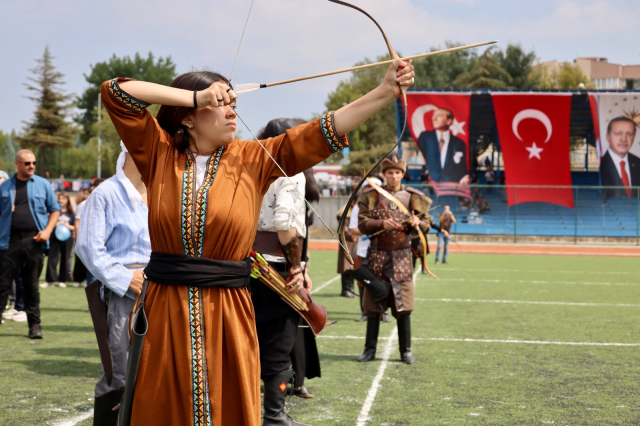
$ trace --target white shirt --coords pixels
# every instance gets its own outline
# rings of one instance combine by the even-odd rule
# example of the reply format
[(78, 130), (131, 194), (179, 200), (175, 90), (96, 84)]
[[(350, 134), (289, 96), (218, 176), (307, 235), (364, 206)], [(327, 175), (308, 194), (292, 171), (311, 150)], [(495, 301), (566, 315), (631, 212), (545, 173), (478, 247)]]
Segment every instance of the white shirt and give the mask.
[[(359, 237), (357, 245), (356, 253), (358, 257), (365, 258), (369, 249), (371, 243), (371, 239), (363, 240)], [(359, 206), (357, 203), (352, 209), (350, 220), (348, 225), (348, 229), (357, 229), (359, 220), (358, 221), (359, 210)]]
[(625, 170), (628, 178), (629, 178), (630, 187), (639, 184), (631, 181), (631, 177), (628, 157), (628, 153), (622, 158), (615, 154), (610, 148), (608, 151), (612, 159), (617, 170), (618, 175), (622, 179), (621, 166), (620, 162), (623, 161), (625, 162)]
[(204, 181), (205, 173), (207, 168), (207, 164), (211, 156), (202, 156), (198, 155), (200, 156), (196, 156), (196, 193)]
[(448, 147), (450, 139), (450, 131), (448, 130), (444, 132), (439, 132), (441, 131), (436, 130), (436, 134), (438, 143), (439, 143), (441, 139), (444, 139), (444, 143), (440, 152), (440, 157), (441, 167), (444, 168), (447, 154)]
[(264, 197), (261, 208), (258, 226), (258, 231), (267, 231), (271, 232), (284, 231), (296, 227), (298, 237), (306, 238), (305, 209), (304, 193), (306, 181), (303, 172), (289, 178), (281, 177), (272, 183)]
[(487, 183), (494, 183), (494, 172), (492, 171), (487, 171), (485, 174), (485, 179)]
[(78, 204), (76, 209), (75, 212), (75, 218), (76, 220), (80, 220), (81, 218), (81, 214), (83, 209), (86, 204), (86, 200), (83, 200), (82, 202)]

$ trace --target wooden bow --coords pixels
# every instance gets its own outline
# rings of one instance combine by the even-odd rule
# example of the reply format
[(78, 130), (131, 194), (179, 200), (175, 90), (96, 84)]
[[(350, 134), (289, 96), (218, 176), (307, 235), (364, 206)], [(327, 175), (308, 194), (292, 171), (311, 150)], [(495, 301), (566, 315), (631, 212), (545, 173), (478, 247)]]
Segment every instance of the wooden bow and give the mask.
[[(377, 26), (381, 33), (388, 49), (391, 57), (394, 61), (395, 68), (399, 68), (399, 56), (391, 45), (384, 31), (377, 21), (366, 11), (352, 4), (339, 0), (329, 0), (330, 2), (342, 5), (356, 10), (362, 13), (370, 19)], [(351, 205), (361, 187), (371, 174), (387, 156), (393, 152), (399, 144), (406, 129), (407, 123), (407, 117), (405, 113), (404, 123), (403, 128), (396, 142), (390, 150), (375, 163), (371, 169), (367, 172), (356, 186), (347, 203), (347, 207)], [(348, 207), (343, 213), (340, 220), (338, 228), (338, 237), (346, 259), (349, 263), (353, 265), (354, 261), (346, 246), (347, 246), (344, 231), (344, 227), (346, 222), (348, 211)], [(407, 110), (406, 86), (400, 86), (401, 94), (405, 110)]]
[[(408, 216), (411, 216), (411, 214), (407, 208), (394, 196), (383, 188), (378, 185), (370, 179), (366, 177), (366, 180), (373, 189), (393, 203), (404, 213)], [(428, 274), (437, 279), (437, 276), (431, 272), (428, 266), (427, 261), (427, 242), (425, 237), (418, 224), (414, 228), (418, 233), (418, 235), (423, 245), (423, 264)]]

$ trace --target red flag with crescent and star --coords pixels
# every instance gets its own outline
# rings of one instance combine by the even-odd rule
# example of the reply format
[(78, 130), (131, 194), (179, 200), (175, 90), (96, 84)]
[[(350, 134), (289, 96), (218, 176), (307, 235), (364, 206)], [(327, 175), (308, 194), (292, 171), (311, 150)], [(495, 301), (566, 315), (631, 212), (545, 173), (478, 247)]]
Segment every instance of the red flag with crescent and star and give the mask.
[(434, 112), (441, 108), (447, 109), (452, 112), (453, 118), (449, 130), (451, 135), (463, 142), (465, 146), (464, 153), (456, 151), (451, 159), (464, 161), (466, 173), (462, 172), (457, 172), (454, 179), (448, 179), (432, 180), (431, 178), (435, 175), (434, 170), (429, 170), (430, 176), (430, 182), (438, 195), (455, 195), (467, 197), (472, 197), (468, 185), (460, 185), (459, 180), (469, 173), (469, 131), (471, 96), (471, 92), (407, 92), (407, 103), (408, 109), (407, 114), (409, 130), (424, 157), (428, 157), (420, 145), (419, 140), (421, 133), (434, 133), (433, 116)]
[[(531, 202), (546, 202), (574, 208), (574, 199), (571, 187), (570, 140), (571, 93), (529, 93), (525, 94), (511, 93), (492, 93), (493, 102), (501, 148), (503, 155), (506, 184), (520, 186), (539, 186), (535, 188), (525, 187), (507, 188), (508, 206), (518, 203)], [(556, 188), (563, 185), (567, 188)]]

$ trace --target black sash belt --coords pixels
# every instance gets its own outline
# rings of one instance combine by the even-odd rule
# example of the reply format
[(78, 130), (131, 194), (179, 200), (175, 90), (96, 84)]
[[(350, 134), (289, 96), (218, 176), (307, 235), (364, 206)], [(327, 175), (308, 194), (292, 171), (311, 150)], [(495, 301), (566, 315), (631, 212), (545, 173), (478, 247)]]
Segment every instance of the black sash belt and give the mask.
[(200, 287), (211, 287), (236, 288), (248, 286), (250, 282), (251, 266), (251, 259), (247, 258), (241, 261), (218, 260), (200, 257), (192, 257), (184, 255), (156, 252), (152, 252), (149, 262), (144, 271), (149, 280), (159, 284), (174, 285), (182, 285)]

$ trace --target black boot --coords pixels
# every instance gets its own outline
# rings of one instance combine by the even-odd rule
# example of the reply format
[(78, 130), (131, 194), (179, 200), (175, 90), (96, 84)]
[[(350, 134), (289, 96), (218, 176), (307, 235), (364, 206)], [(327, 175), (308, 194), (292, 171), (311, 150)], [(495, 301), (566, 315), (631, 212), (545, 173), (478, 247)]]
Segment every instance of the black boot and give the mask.
[(366, 334), (365, 349), (362, 355), (358, 357), (358, 361), (363, 362), (367, 362), (373, 360), (375, 357), (378, 337), (380, 325), (380, 316), (373, 317), (368, 317), (367, 322), (367, 329)]
[(410, 316), (400, 316), (397, 320), (398, 333), (400, 354), (402, 361), (407, 364), (414, 364), (416, 361), (412, 354), (411, 345), (411, 329)]
[(120, 404), (124, 390), (114, 390), (100, 397), (95, 398), (94, 409), (94, 415), (93, 426), (117, 426), (119, 410), (113, 411), (113, 408)]
[(363, 304), (364, 294), (364, 288), (359, 286), (358, 288), (359, 292), (359, 297), (360, 307), (362, 315), (358, 319), (354, 320), (358, 322), (363, 322), (367, 320), (367, 318), (364, 314)]
[(264, 419), (263, 426), (309, 426), (295, 421), (287, 414), (284, 411), (285, 399), (288, 386), (291, 383), (294, 373), (292, 369), (276, 374), (264, 381)]
[(351, 279), (349, 282), (348, 291), (350, 294), (352, 298), (358, 298), (359, 296), (359, 295), (355, 290), (355, 279)]
[(354, 278), (352, 277), (348, 274), (344, 272), (341, 276), (341, 280), (342, 290), (340, 296), (344, 297), (353, 298), (358, 296), (349, 289), (353, 288), (353, 284)]

